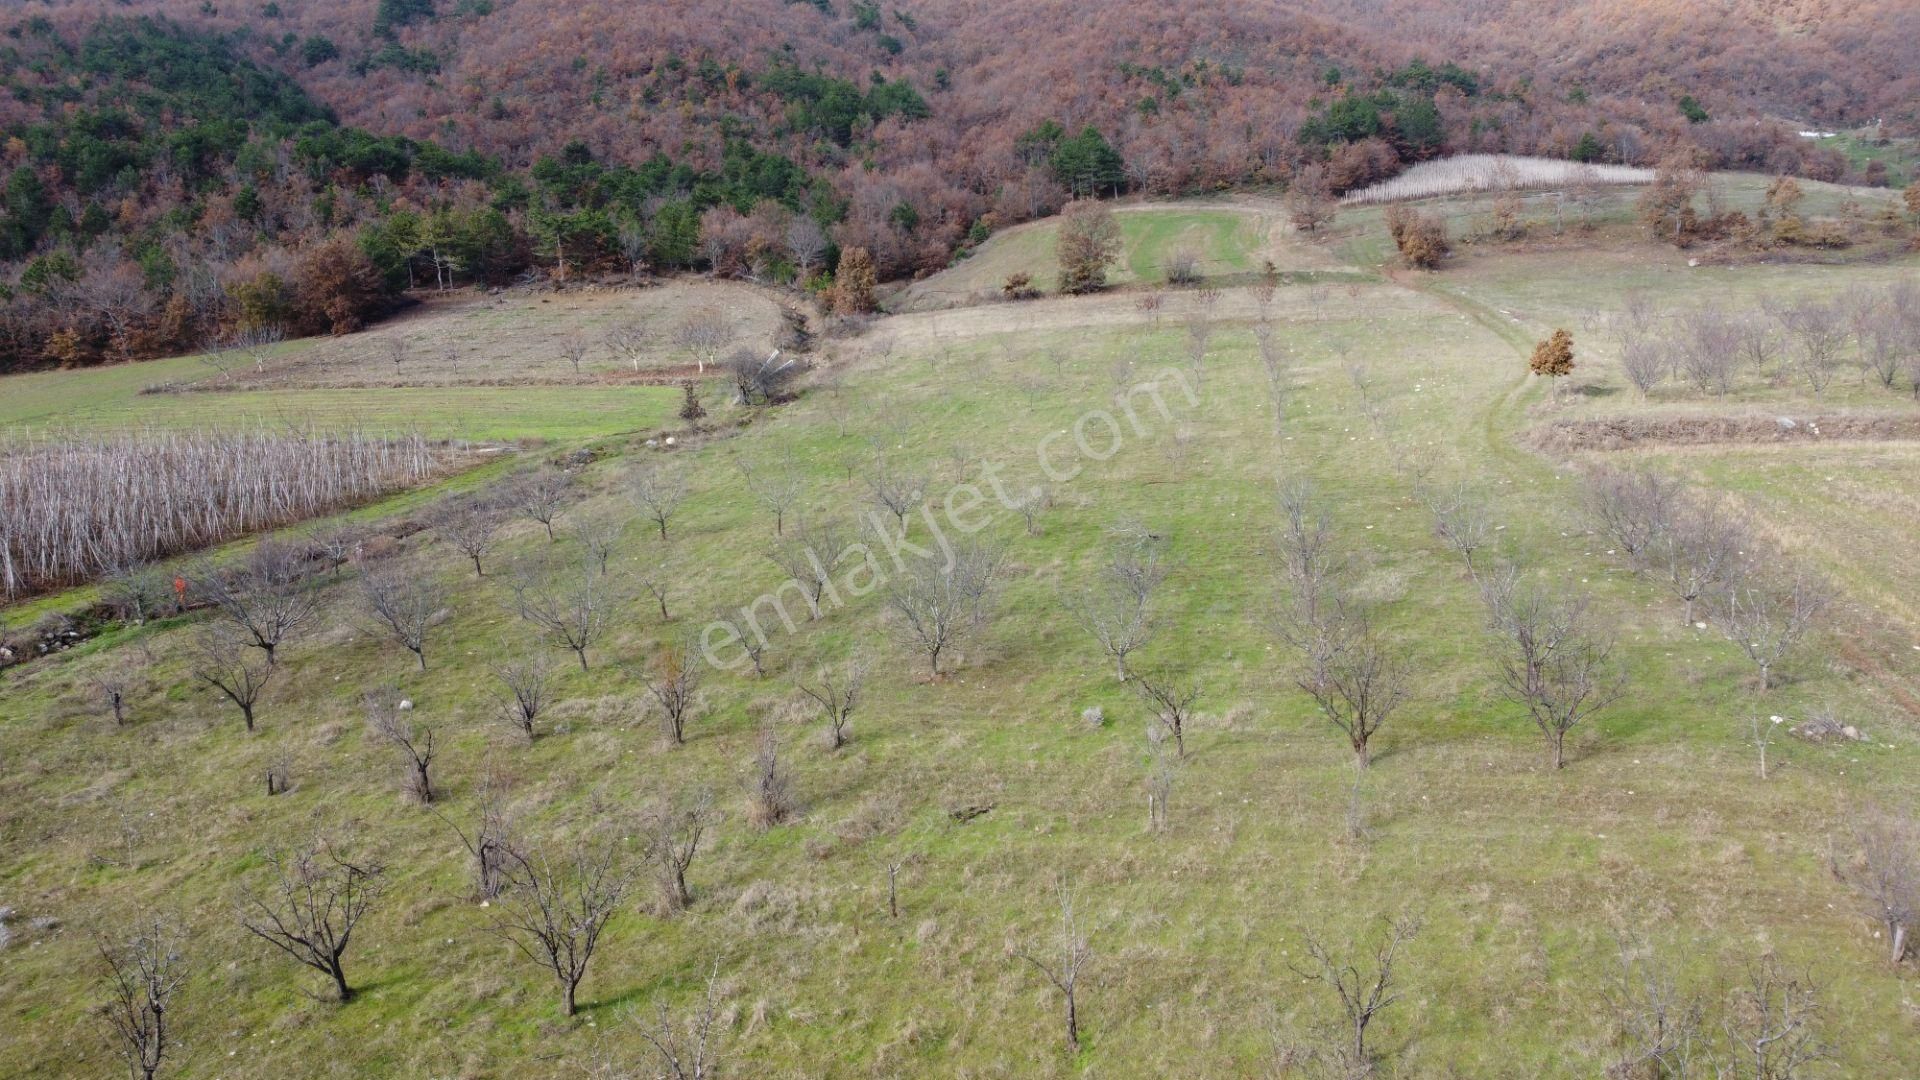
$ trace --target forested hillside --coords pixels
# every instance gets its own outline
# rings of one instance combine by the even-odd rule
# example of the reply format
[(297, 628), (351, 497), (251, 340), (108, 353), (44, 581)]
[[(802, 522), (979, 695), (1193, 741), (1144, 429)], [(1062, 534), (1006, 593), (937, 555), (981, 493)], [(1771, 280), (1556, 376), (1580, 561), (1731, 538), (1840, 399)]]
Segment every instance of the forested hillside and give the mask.
[(1705, 8), (1580, 0), (1464, 10), (1461, 0), (1388, 5), (1322, 0), (1298, 8), (1211, 0), (1180, 6), (923, 0), (904, 7), (843, 0), (559, 4), (537, 0), (158, 0), (136, 4), (55, 0), (18, 15), (0, 38), (0, 167), (6, 171), (0, 249), (0, 368), (164, 354), (241, 333), (351, 330), (409, 285), (508, 281), (521, 272), (697, 268), (783, 280), (826, 274), (841, 246), (868, 250), (882, 278), (937, 268), (999, 227), (1054, 211), (1072, 194), (1185, 194), (1241, 185), (1283, 185), (1315, 163), (1335, 191), (1363, 186), (1441, 152), (1500, 151), (1646, 164), (1684, 146), (1718, 166), (1879, 183), (1886, 178), (1794, 134), (1798, 124), (1915, 126), (1920, 16), (1891, 4), (1850, 5), (1842, 12), (1757, 0)]

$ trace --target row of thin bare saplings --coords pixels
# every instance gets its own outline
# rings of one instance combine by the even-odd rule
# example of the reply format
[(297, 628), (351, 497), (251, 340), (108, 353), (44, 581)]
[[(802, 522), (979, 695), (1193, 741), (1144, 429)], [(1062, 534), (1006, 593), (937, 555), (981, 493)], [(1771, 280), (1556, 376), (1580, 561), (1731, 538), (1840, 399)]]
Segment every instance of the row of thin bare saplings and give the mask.
[(418, 435), (323, 434), (265, 429), (240, 432), (149, 432), (104, 436), (55, 436), (9, 446), (0, 458), (0, 599), (87, 581), (120, 568), (209, 546), (244, 534), (302, 520), (422, 482), (447, 470), (461, 451)]

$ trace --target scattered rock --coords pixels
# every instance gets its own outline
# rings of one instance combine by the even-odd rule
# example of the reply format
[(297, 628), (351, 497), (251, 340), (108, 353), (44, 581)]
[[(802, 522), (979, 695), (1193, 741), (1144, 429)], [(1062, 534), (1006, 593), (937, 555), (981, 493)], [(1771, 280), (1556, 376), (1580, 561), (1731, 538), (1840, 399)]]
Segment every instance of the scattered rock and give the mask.
[(1865, 742), (1868, 736), (1853, 724), (1844, 724), (1829, 716), (1816, 716), (1795, 725), (1789, 729), (1790, 733), (1799, 738), (1815, 743), (1841, 741)]
[(1103, 707), (1095, 705), (1082, 711), (1081, 718), (1088, 726), (1098, 729), (1104, 726), (1105, 720)]

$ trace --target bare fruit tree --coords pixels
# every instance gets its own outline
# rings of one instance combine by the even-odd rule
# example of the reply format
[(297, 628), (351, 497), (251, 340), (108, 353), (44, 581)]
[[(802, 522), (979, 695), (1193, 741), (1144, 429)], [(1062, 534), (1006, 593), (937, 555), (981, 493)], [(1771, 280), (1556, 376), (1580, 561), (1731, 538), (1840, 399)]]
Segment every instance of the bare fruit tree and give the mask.
[(540, 629), (552, 646), (571, 650), (576, 656), (582, 671), (589, 670), (587, 651), (605, 629), (610, 601), (603, 576), (590, 561), (583, 563), (564, 585), (542, 585), (525, 575), (517, 576), (513, 583), (516, 612), (524, 619)]
[(590, 347), (587, 339), (578, 335), (572, 335), (563, 339), (559, 345), (560, 356), (570, 365), (573, 374), (577, 377), (582, 374), (582, 366), (589, 352)]
[(368, 567), (359, 580), (363, 603), (378, 632), (414, 655), (422, 672), (427, 668), (424, 652), (427, 632), (445, 614), (447, 594), (443, 587), (426, 575), (389, 562)]
[(1158, 725), (1158, 730), (1173, 739), (1178, 756), (1184, 757), (1184, 735), (1193, 717), (1194, 707), (1203, 694), (1201, 686), (1194, 678), (1169, 670), (1148, 670), (1135, 673), (1132, 685), (1150, 711), (1151, 723)]
[(427, 726), (415, 727), (409, 720), (408, 702), (392, 700), (398, 695), (389, 692), (367, 694), (365, 700), (369, 726), (374, 735), (399, 751), (403, 764), (403, 787), (408, 797), (422, 804), (430, 804), (436, 799), (429, 772), (436, 753), (433, 730)]
[(553, 523), (563, 507), (571, 487), (571, 477), (563, 471), (549, 467), (543, 467), (521, 477), (510, 487), (511, 497), (521, 513), (543, 526), (550, 543), (556, 540)]
[(115, 1050), (135, 1080), (154, 1080), (170, 1051), (169, 1013), (187, 977), (180, 930), (162, 919), (144, 920), (129, 938), (112, 942), (103, 937), (98, 946), (111, 999), (99, 1009)]
[(1291, 968), (1301, 978), (1325, 984), (1338, 998), (1348, 1035), (1343, 1051), (1345, 1059), (1340, 1064), (1347, 1075), (1364, 1076), (1373, 1073), (1373, 1058), (1367, 1046), (1368, 1030), (1381, 1013), (1393, 1005), (1400, 997), (1393, 985), (1403, 951), (1422, 929), (1418, 920), (1402, 917), (1387, 920), (1380, 941), (1374, 946), (1371, 961), (1338, 955), (1311, 931), (1305, 934), (1305, 948), (1313, 966)]
[(437, 810), (435, 814), (455, 832), (472, 859), (476, 900), (491, 902), (509, 885), (510, 862), (509, 856), (513, 841), (513, 821), (505, 800), (505, 782), (491, 771), (483, 781), (480, 792), (480, 816), (471, 835)]
[(1129, 678), (1128, 657), (1151, 641), (1157, 628), (1151, 600), (1167, 574), (1159, 542), (1122, 539), (1115, 544), (1108, 562), (1101, 568), (1093, 584), (1066, 600), (1076, 619), (1114, 663), (1117, 678), (1124, 682)]
[(191, 573), (201, 597), (212, 606), (242, 644), (262, 651), (271, 667), (277, 662), (279, 648), (316, 623), (322, 610), (322, 596), (306, 579), (304, 557), (299, 549), (278, 540), (262, 540), (239, 566), (224, 572), (204, 562)]
[(603, 341), (609, 352), (618, 360), (626, 360), (634, 373), (641, 371), (641, 362), (651, 348), (652, 338), (642, 323), (632, 322), (617, 325), (606, 332)]
[(1618, 700), (1625, 692), (1625, 680), (1612, 659), (1612, 642), (1594, 631), (1587, 596), (1564, 589), (1548, 592), (1508, 571), (1489, 584), (1484, 593), (1498, 649), (1497, 663), (1506, 695), (1525, 708), (1546, 741), (1551, 769), (1564, 769), (1565, 738), (1572, 729)]
[(1055, 940), (1051, 944), (1015, 951), (1014, 956), (1038, 970), (1061, 995), (1067, 1048), (1070, 1054), (1080, 1050), (1080, 1029), (1078, 1003), (1079, 982), (1095, 956), (1088, 937), (1078, 926), (1073, 897), (1063, 881), (1059, 888), (1060, 922)]
[(838, 523), (830, 521), (804, 523), (794, 535), (776, 540), (767, 555), (800, 589), (807, 603), (810, 619), (820, 618), (823, 613), (822, 599), (833, 586), (832, 574), (835, 563), (852, 548)]
[(1670, 527), (1680, 495), (1678, 483), (1645, 469), (1618, 469), (1602, 466), (1588, 473), (1584, 482), (1584, 497), (1588, 513), (1601, 533), (1625, 555), (1631, 569), (1640, 570), (1644, 556)]
[(671, 646), (662, 651), (649, 670), (642, 670), (638, 676), (660, 710), (664, 735), (675, 745), (685, 744), (686, 726), (698, 708), (698, 691), (702, 669), (685, 647)]
[(255, 729), (257, 707), (276, 669), (267, 659), (250, 657), (241, 641), (228, 628), (206, 627), (194, 639), (192, 669), (194, 677), (217, 690), (241, 711), (247, 732)]
[(1869, 912), (1882, 927), (1889, 946), (1889, 961), (1898, 966), (1911, 952), (1911, 933), (1920, 917), (1920, 828), (1910, 815), (1871, 810), (1864, 814), (1855, 832), (1859, 853), (1855, 860), (1835, 867), (1836, 873), (1860, 894)]
[(757, 741), (756, 750), (747, 781), (748, 799), (747, 821), (756, 828), (764, 830), (787, 822), (798, 813), (798, 806), (793, 794), (791, 776), (781, 760), (777, 731), (770, 725), (763, 726)]
[(351, 1001), (355, 993), (344, 973), (344, 958), (357, 928), (382, 895), (385, 886), (384, 869), (379, 863), (351, 861), (328, 842), (323, 841), (298, 853), (270, 852), (265, 857), (276, 873), (266, 892), (245, 894), (241, 903), (241, 927), (302, 964), (326, 975), (333, 982), (340, 1003)]
[(1304, 659), (1294, 683), (1312, 699), (1324, 717), (1347, 738), (1359, 770), (1370, 767), (1372, 741), (1410, 694), (1405, 666), (1377, 637), (1369, 614), (1357, 605), (1342, 599), (1323, 604), (1317, 622), (1293, 624), (1286, 635)]
[(1806, 1068), (1831, 1054), (1815, 1027), (1820, 1010), (1819, 989), (1810, 976), (1789, 971), (1778, 957), (1768, 953), (1749, 967), (1747, 983), (1733, 994), (1724, 1025), (1737, 1061), (1735, 1074), (1762, 1080), (1794, 1080), (1807, 1075)]
[(798, 682), (798, 687), (817, 707), (826, 725), (827, 745), (830, 750), (839, 750), (851, 739), (851, 718), (859, 703), (869, 665), (863, 657), (855, 657), (837, 670), (833, 665), (821, 665), (812, 683)]
[(509, 847), (505, 856), (510, 884), (492, 928), (530, 960), (552, 973), (561, 987), (563, 1015), (577, 1015), (576, 993), (598, 948), (605, 927), (617, 911), (631, 879), (615, 844), (609, 842), (574, 852), (558, 869), (545, 858)]
[(804, 481), (790, 456), (778, 461), (753, 463), (743, 459), (736, 459), (736, 464), (741, 472), (749, 490), (775, 518), (777, 536), (784, 536), (784, 522), (804, 492)]
[(941, 660), (963, 642), (982, 630), (991, 619), (993, 593), (1004, 563), (1004, 552), (998, 547), (970, 541), (956, 543), (950, 563), (942, 566), (937, 559), (920, 560), (886, 584), (887, 605), (894, 618), (895, 634), (905, 645), (927, 657), (931, 677), (942, 675)]
[(536, 655), (506, 662), (494, 668), (492, 674), (503, 690), (498, 706), (501, 718), (530, 743), (535, 739), (537, 720), (547, 707), (549, 691), (549, 672), (545, 661)]
[(925, 499), (929, 481), (925, 473), (903, 470), (882, 456), (866, 473), (865, 480), (871, 501), (877, 509), (892, 515), (904, 531), (906, 516), (915, 511)]
[(629, 482), (629, 489), (632, 499), (643, 515), (656, 525), (660, 539), (665, 542), (669, 537), (669, 524), (689, 493), (684, 473), (661, 466), (647, 466), (634, 471)]
[(448, 507), (438, 514), (433, 526), (437, 534), (471, 562), (476, 576), (485, 577), (485, 560), (494, 548), (499, 530), (503, 524), (503, 517), (497, 506), (489, 501), (477, 500), (463, 505)]
[(720, 819), (710, 792), (702, 790), (694, 794), (656, 801), (642, 815), (639, 826), (644, 841), (647, 860), (654, 870), (659, 890), (660, 914), (671, 915), (687, 909), (693, 903), (693, 894), (687, 883), (687, 874), (707, 834), (719, 824)]
[(1794, 343), (1793, 367), (1817, 397), (1822, 393), (1838, 372), (1839, 356), (1850, 332), (1843, 313), (1837, 303), (1808, 299), (1784, 307), (1779, 313), (1781, 323)]
[[(662, 1074), (668, 1080), (709, 1080), (718, 1076), (719, 1044), (723, 1026), (719, 1012), (721, 997), (717, 961), (709, 971), (698, 1008), (682, 1021), (678, 1021), (664, 1001), (656, 1002), (656, 1016), (652, 1029), (642, 1029), (641, 1035), (660, 1057)], [(801, 218), (796, 220), (811, 223), (810, 219)]]
[(1417, 493), (1434, 519), (1434, 533), (1459, 553), (1471, 578), (1478, 582), (1478, 570), (1473, 557), (1491, 541), (1493, 533), (1491, 509), (1485, 497), (1462, 482), (1443, 489), (1419, 484)]
[(598, 514), (587, 517), (576, 524), (570, 532), (586, 557), (596, 564), (600, 573), (604, 574), (608, 572), (610, 562), (618, 547), (625, 528), (625, 522), (612, 514)]
[(1783, 583), (1751, 577), (1737, 582), (1719, 592), (1714, 603), (1723, 632), (1757, 668), (1761, 692), (1771, 689), (1773, 673), (1781, 662), (1793, 653), (1816, 625), (1832, 598), (1826, 583), (1810, 573), (1799, 572)]
[(1714, 503), (1680, 505), (1667, 528), (1656, 540), (1648, 554), (1649, 561), (1673, 594), (1683, 602), (1683, 621), (1692, 625), (1697, 602), (1716, 593), (1737, 586), (1746, 574), (1753, 559), (1755, 540), (1745, 518)]
[(729, 320), (717, 311), (703, 308), (689, 313), (674, 329), (674, 343), (694, 357), (698, 373), (704, 373), (705, 367), (714, 362), (732, 338), (732, 328)]

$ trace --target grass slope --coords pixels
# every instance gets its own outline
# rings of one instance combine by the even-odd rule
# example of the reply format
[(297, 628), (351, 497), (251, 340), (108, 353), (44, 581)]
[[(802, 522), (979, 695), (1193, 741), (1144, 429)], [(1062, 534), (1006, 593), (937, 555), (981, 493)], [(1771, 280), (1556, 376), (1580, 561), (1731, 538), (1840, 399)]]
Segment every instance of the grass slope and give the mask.
[[(1076, 425), (1167, 364), (1185, 364), (1184, 293), (1156, 320), (1116, 296), (894, 317), (874, 331), (892, 347), (849, 352), (839, 381), (724, 438), (672, 450), (694, 490), (665, 544), (630, 509), (624, 475), (666, 453), (620, 438), (581, 477), (590, 496), (562, 516), (560, 543), (521, 521), (497, 563), (570, 560), (569, 524), (602, 513), (630, 519), (618, 554), (617, 616), (586, 673), (555, 657), (560, 701), (549, 733), (523, 747), (494, 720), (487, 666), (536, 646), (498, 577), (474, 580), (428, 533), (409, 536), (395, 556), (455, 590), (424, 671), (360, 627), (349, 583), (331, 587), (332, 627), (296, 647), (253, 735), (186, 675), (183, 625), (128, 630), (15, 674), (0, 689), (0, 902), (63, 925), (23, 932), (0, 966), (0, 1074), (101, 1073), (109, 1067), (84, 1011), (97, 1000), (88, 932), (150, 905), (190, 924), (193, 973), (177, 1018), (188, 1076), (521, 1075), (592, 1066), (653, 1067), (639, 1030), (656, 1001), (686, 1009), (718, 965), (727, 1067), (754, 1076), (1258, 1075), (1274, 1040), (1325, 1033), (1334, 1015), (1326, 990), (1292, 975), (1308, 927), (1344, 944), (1393, 912), (1418, 911), (1428, 926), (1407, 954), (1404, 997), (1375, 1027), (1400, 1075), (1595, 1076), (1610, 1059), (1606, 999), (1623, 938), (1646, 938), (1716, 1004), (1750, 958), (1772, 951), (1823, 985), (1822, 1031), (1844, 1076), (1920, 1072), (1905, 975), (1888, 970), (1854, 899), (1823, 863), (1851, 807), (1915, 799), (1913, 719), (1881, 680), (1842, 659), (1803, 659), (1763, 698), (1728, 642), (1690, 626), (1654, 584), (1627, 575), (1583, 527), (1571, 471), (1515, 447), (1544, 397), (1521, 373), (1530, 339), (1630, 271), (1602, 259), (1554, 290), (1477, 253), (1453, 275), (1382, 280), (1361, 212), (1321, 248), (1285, 241), (1297, 267), (1355, 258), (1345, 283), (1291, 277), (1273, 307), (1296, 387), (1276, 424), (1254, 348), (1248, 294), (1228, 293), (1196, 406), (1175, 397), (1060, 484), (1037, 537), (1004, 511), (987, 528), (1013, 558), (999, 618), (947, 681), (925, 682), (870, 594), (775, 639), (768, 658), (778, 673), (866, 650), (880, 659), (849, 748), (828, 754), (785, 677), (713, 676), (688, 746), (664, 747), (633, 671), (662, 643), (778, 584), (771, 525), (734, 463), (792, 459), (806, 479), (805, 514), (851, 518), (866, 507), (860, 472), (875, 452), (928, 476), (936, 498), (991, 463), (1013, 484), (1037, 479), (1044, 439), (1060, 462)], [(631, 903), (614, 922), (584, 988), (581, 1021), (559, 1023), (552, 983), (486, 931), (491, 914), (469, 901), (465, 853), (440, 819), (400, 800), (393, 757), (364, 730), (359, 696), (370, 687), (406, 694), (442, 736), (443, 813), (466, 826), (487, 769), (511, 777), (522, 836), (551, 842), (626, 823), (652, 797), (704, 785), (728, 815), (692, 869), (695, 908), (669, 921)], [(1408, 465), (1487, 491), (1500, 524), (1497, 555), (1583, 590), (1616, 627), (1633, 694), (1579, 734), (1571, 768), (1551, 775), (1529, 723), (1495, 688), (1473, 584), (1411, 495)], [(1274, 600), (1274, 483), (1297, 476), (1318, 484), (1358, 573), (1388, 605), (1383, 631), (1419, 675), (1360, 791), (1369, 836), (1344, 837), (1354, 777), (1344, 746), (1291, 684), (1291, 661), (1264, 628)], [(1166, 534), (1177, 565), (1162, 595), (1163, 631), (1139, 660), (1192, 670), (1207, 690), (1164, 835), (1144, 832), (1144, 712), (1066, 613), (1060, 596), (1094, 575), (1108, 529), (1133, 517)], [(390, 861), (396, 881), (349, 956), (365, 994), (344, 1008), (311, 999), (312, 981), (240, 934), (229, 912), (267, 847), (326, 831)], [(1010, 950), (1046, 942), (1064, 879), (1098, 955), (1081, 994), (1086, 1046), (1076, 1060), (1061, 1053), (1056, 1001)], [(1785, 743), (1765, 783), (1741, 737), (1752, 717), (1819, 705), (1859, 720), (1873, 741), (1839, 748)], [(764, 832), (745, 821), (742, 783), (763, 722), (777, 731), (805, 813)], [(1261, 250), (1207, 210), (1127, 214), (1130, 261), (1204, 229), (1218, 252)], [(96, 673), (147, 656), (130, 730), (114, 730), (88, 697)], [(1871, 268), (1725, 270), (1726, 288), (1830, 287)], [(1781, 491), (1806, 479), (1731, 457), (1692, 469), (1713, 484)], [(634, 576), (661, 567), (673, 583), (674, 621), (662, 623)], [(880, 858), (906, 858), (900, 920), (886, 917)], [(35, 391), (74, 413), (116, 392), (99, 386)], [(1917, 497), (1911, 469), (1878, 477), (1892, 515)], [(294, 792), (265, 797), (260, 772), (275, 758), (292, 761)], [(1881, 580), (1864, 541), (1851, 585)], [(992, 812), (961, 824), (947, 810), (987, 804)]]

